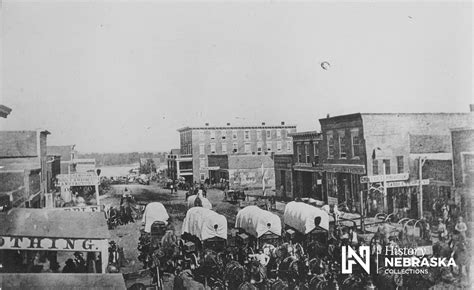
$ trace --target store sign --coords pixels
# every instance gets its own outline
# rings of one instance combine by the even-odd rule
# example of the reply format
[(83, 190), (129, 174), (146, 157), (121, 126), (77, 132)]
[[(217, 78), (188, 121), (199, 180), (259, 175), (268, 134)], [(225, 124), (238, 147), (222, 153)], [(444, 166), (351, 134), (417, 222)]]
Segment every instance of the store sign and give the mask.
[(103, 210), (103, 207), (99, 205), (95, 205), (97, 206), (92, 206), (74, 207), (62, 207), (54, 208), (54, 209), (66, 211), (83, 212), (99, 212)]
[(221, 168), (218, 166), (214, 166), (210, 167), (205, 167), (204, 170), (218, 170)]
[(85, 173), (63, 174), (61, 174), (57, 175), (58, 183), (59, 186), (89, 186), (98, 185), (99, 183), (99, 177), (95, 174), (97, 173), (89, 172), (85, 172)]
[(403, 173), (401, 174), (392, 174), (384, 175), (362, 176), (360, 180), (361, 183), (368, 183), (383, 182), (385, 177), (385, 181), (391, 181), (408, 180), (409, 178), (409, 174), (407, 173)]
[(0, 249), (27, 250), (69, 251), (78, 251), (95, 252), (104, 250), (107, 246), (107, 241), (105, 240), (82, 239), (66, 238), (50, 238), (38, 237), (0, 236)]
[[(405, 181), (399, 181), (391, 182), (387, 182), (387, 188), (407, 187), (412, 186), (418, 186), (420, 185), (420, 181), (418, 180), (414, 180), (416, 181), (409, 181), (411, 182)], [(430, 180), (428, 179), (423, 179), (421, 182), (422, 185), (428, 185), (430, 184)]]

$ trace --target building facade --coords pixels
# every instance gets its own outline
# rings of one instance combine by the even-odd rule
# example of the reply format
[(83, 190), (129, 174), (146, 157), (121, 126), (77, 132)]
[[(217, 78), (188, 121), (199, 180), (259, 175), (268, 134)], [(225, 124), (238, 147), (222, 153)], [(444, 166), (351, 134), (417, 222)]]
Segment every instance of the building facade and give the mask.
[[(440, 192), (450, 185), (450, 181), (446, 173), (449, 169), (449, 159), (445, 154), (452, 151), (449, 145), (440, 152), (435, 148), (429, 148), (436, 144), (442, 146), (449, 143), (445, 139), (450, 133), (450, 128), (468, 125), (472, 123), (472, 114), (466, 113), (362, 114), (358, 113), (322, 119), (320, 121), (323, 138), (323, 144), (321, 148), (322, 164), (323, 169), (326, 174), (325, 186), (328, 197), (328, 203), (337, 203), (346, 202), (357, 210), (361, 207), (360, 199), (361, 193), (365, 188), (364, 201), (364, 209), (373, 212), (388, 211), (398, 208), (404, 207), (412, 211), (417, 208), (416, 216), (422, 214), (423, 203), (433, 198), (432, 191)], [(428, 186), (431, 180), (436, 185), (434, 190)], [(427, 178), (429, 181), (419, 181)]]
[(456, 128), (451, 130), (452, 141), (453, 173), (454, 185), (456, 196), (461, 202), (460, 203), (468, 221), (474, 221), (472, 216), (474, 193), (474, 128), (471, 127), (467, 128)]
[[(283, 122), (278, 126), (272, 126), (263, 124), (259, 126), (231, 126), (228, 122), (227, 126), (210, 126), (207, 124), (203, 127), (187, 127), (179, 129), (180, 137), (180, 157), (186, 160), (184, 165), (187, 169), (191, 162), (192, 169), (192, 177), (194, 182), (202, 182), (209, 178), (208, 161), (208, 156), (217, 154), (224, 155), (231, 155), (235, 154), (244, 155), (271, 155), (274, 153), (293, 153), (292, 139), (290, 134), (296, 132), (296, 125), (287, 125)], [(190, 157), (192, 161), (187, 161)]]
[(42, 207), (44, 200), (44, 194), (50, 189), (48, 185), (47, 172), (47, 137), (50, 133), (45, 130), (40, 130), (36, 131), (0, 131), (0, 190), (2, 195), (8, 195), (12, 206), (17, 207)]
[(293, 138), (293, 144), (294, 148), (293, 152), (293, 182), (294, 180), (293, 193), (294, 197), (306, 198), (312, 198), (321, 201), (328, 202), (323, 188), (323, 173), (320, 155), (322, 140), (322, 134), (315, 131), (310, 131), (308, 132), (302, 132), (291, 134)]
[(275, 179), (275, 183), (276, 195), (277, 196), (285, 200), (291, 200), (294, 198), (293, 189), (293, 154), (275, 154), (274, 157)]
[(208, 155), (208, 172), (211, 183), (216, 183), (223, 179), (228, 180), (230, 188), (250, 188), (259, 189), (264, 188), (269, 191), (275, 188), (274, 162), (270, 155), (226, 154), (216, 155)]

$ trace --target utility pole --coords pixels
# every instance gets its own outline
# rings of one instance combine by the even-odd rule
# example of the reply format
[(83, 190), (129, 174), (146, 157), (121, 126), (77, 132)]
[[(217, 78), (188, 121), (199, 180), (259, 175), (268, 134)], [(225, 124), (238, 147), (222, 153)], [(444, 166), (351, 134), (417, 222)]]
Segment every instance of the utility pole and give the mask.
[(382, 163), (383, 183), (383, 211), (386, 213), (388, 213), (387, 193), (387, 189), (386, 172), (386, 165), (384, 160)]
[(423, 194), (422, 175), (422, 168), (426, 160), (425, 158), (419, 157), (419, 162), (418, 166), (419, 172), (419, 185), (418, 204), (418, 218), (422, 218), (423, 216)]

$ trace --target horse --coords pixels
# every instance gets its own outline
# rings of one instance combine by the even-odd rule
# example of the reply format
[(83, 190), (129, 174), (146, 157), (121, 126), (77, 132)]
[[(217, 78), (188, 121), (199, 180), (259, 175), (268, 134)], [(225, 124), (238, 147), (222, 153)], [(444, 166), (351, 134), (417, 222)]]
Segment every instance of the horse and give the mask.
[(234, 290), (239, 289), (239, 286), (244, 283), (246, 275), (245, 267), (236, 261), (231, 261), (225, 265), (224, 270), (224, 280), (225, 284), (229, 287), (230, 290)]

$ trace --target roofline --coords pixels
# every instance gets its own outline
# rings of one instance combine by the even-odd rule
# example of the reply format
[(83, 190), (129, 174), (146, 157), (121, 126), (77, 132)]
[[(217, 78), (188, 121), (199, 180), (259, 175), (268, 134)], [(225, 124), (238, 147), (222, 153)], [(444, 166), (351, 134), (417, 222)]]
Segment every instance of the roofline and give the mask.
[(188, 126), (177, 129), (178, 132), (181, 132), (191, 130), (221, 130), (232, 129), (230, 130), (237, 129), (283, 129), (281, 128), (290, 129), (296, 129), (296, 125), (255, 125), (251, 126), (212, 126), (194, 127), (190, 127)]
[(469, 131), (474, 130), (474, 127), (461, 127), (457, 128), (450, 128), (450, 131), (454, 132), (457, 131)]
[(358, 112), (360, 113), (355, 113), (340, 115), (335, 116), (326, 118), (323, 118), (319, 119), (320, 123), (322, 122), (326, 122), (326, 120), (334, 120), (339, 119), (352, 118), (366, 116), (392, 116), (401, 115), (405, 116), (416, 115), (463, 115), (468, 116), (473, 114), (470, 112), (424, 112), (418, 113), (420, 112), (412, 113), (362, 113)]

